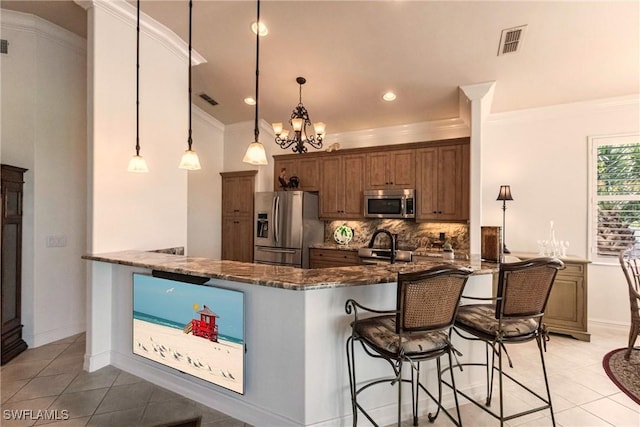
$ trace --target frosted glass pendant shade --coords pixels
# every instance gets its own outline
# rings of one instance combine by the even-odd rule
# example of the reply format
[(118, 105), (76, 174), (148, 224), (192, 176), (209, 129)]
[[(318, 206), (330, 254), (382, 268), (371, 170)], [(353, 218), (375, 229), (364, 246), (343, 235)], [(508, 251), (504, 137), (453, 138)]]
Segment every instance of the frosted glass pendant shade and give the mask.
[(198, 156), (196, 152), (192, 150), (185, 150), (180, 163), (179, 168), (189, 170), (200, 170), (201, 167)]
[(262, 143), (256, 141), (251, 143), (247, 149), (243, 159), (243, 162), (255, 165), (268, 165), (265, 149)]
[(146, 162), (141, 155), (135, 155), (129, 160), (128, 171), (131, 172), (142, 173), (146, 173), (149, 171)]

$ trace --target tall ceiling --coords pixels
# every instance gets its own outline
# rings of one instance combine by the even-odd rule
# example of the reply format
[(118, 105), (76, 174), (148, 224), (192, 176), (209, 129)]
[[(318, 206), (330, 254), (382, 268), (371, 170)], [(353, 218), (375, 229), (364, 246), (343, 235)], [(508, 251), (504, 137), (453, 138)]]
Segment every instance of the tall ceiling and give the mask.
[[(301, 92), (312, 121), (325, 121), (330, 133), (458, 117), (458, 86), (496, 80), (492, 111), (499, 112), (640, 93), (640, 2), (636, 1), (402, 1), (263, 1), (260, 13), (270, 32), (260, 40), (260, 116), (270, 122), (286, 122), (298, 101), (297, 75), (308, 79)], [(196, 104), (225, 124), (253, 120), (254, 108), (244, 103), (243, 98), (254, 95), (256, 42), (250, 27), (256, 16), (256, 2), (240, 1), (195, 0), (193, 7), (193, 48), (208, 61), (193, 68), (193, 91)], [(3, 8), (33, 13), (86, 38), (86, 12), (73, 1), (1, 1)], [(188, 1), (142, 0), (141, 10), (169, 28), (184, 40), (188, 40)], [(501, 30), (526, 25), (522, 42), (516, 52), (498, 56)], [(389, 89), (398, 94), (395, 102), (384, 102), (381, 97)], [(204, 92), (220, 104), (212, 107), (197, 97)]]

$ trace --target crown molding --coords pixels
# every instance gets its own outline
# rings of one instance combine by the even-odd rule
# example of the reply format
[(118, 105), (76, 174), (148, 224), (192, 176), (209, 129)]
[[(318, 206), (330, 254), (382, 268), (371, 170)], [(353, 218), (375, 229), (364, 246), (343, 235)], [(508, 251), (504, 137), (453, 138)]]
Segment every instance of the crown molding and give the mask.
[(333, 143), (338, 142), (342, 144), (343, 148), (360, 146), (383, 145), (387, 145), (452, 138), (470, 136), (470, 131), (469, 127), (462, 118), (455, 118), (433, 121), (429, 121), (386, 127), (339, 133), (331, 133), (326, 136), (324, 144), (329, 145)]
[(1, 18), (1, 23), (3, 31), (8, 30), (30, 33), (47, 39), (60, 45), (85, 55), (88, 47), (85, 39), (76, 35), (65, 29), (32, 14), (28, 14), (5, 9), (2, 9)]
[[(146, 14), (141, 9), (140, 18), (140, 27), (142, 32), (158, 42), (176, 55), (181, 58), (188, 59), (188, 44), (172, 31), (162, 24)], [(91, 8), (97, 8), (112, 15), (135, 28), (137, 23), (137, 8), (123, 0), (74, 0), (75, 3), (87, 10)], [(194, 49), (192, 49), (191, 65), (194, 66), (207, 62), (205, 58)]]
[(640, 95), (638, 94), (624, 96), (598, 99), (572, 103), (560, 104), (550, 106), (496, 113), (490, 114), (486, 121), (490, 123), (512, 122), (523, 121), (542, 120), (580, 115), (587, 113), (603, 110), (613, 111), (618, 110), (626, 110), (630, 108), (640, 108)]
[(194, 104), (192, 104), (192, 112), (194, 116), (205, 122), (221, 132), (225, 132), (225, 125), (221, 122)]

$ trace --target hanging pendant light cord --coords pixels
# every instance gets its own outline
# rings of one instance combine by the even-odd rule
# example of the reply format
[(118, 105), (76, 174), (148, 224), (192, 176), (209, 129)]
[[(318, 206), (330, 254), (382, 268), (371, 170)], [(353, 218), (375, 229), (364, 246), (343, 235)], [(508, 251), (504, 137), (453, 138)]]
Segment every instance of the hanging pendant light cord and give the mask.
[(260, 0), (257, 0), (257, 20), (256, 43), (256, 68), (255, 91), (255, 111), (254, 132), (255, 142), (258, 142), (259, 135), (258, 118), (258, 108), (259, 104), (258, 100), (259, 96), (259, 51), (260, 29)]
[(189, 122), (188, 145), (188, 150), (192, 150), (192, 133), (191, 110), (191, 95), (192, 91), (191, 84), (192, 86), (191, 75), (191, 65), (192, 43), (192, 1), (190, 0), (189, 3), (189, 52), (188, 65), (189, 69), (188, 78), (188, 87)]
[(136, 148), (136, 156), (139, 156), (140, 149), (139, 140), (139, 67), (140, 69), (139, 62), (140, 38), (140, 0), (137, 0), (137, 30), (136, 65)]

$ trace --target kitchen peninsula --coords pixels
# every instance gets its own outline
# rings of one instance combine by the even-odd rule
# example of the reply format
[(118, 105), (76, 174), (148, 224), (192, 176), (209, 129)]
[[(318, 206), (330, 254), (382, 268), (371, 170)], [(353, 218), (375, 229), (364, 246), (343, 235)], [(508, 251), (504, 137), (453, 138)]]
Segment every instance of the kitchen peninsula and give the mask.
[[(385, 309), (394, 308), (397, 272), (426, 269), (443, 261), (437, 260), (425, 263), (370, 265), (308, 270), (291, 267), (252, 264), (143, 251), (124, 251), (104, 254), (87, 255), (82, 258), (90, 261), (92, 274), (103, 279), (91, 282), (85, 369), (92, 372), (109, 364), (254, 425), (349, 425), (352, 418), (344, 347), (349, 331), (350, 318), (345, 314), (344, 305), (347, 299), (353, 298), (366, 305)], [(149, 274), (153, 271), (199, 277), (207, 282), (202, 286), (213, 286), (244, 292), (245, 366), (245, 393), (241, 395), (137, 356), (132, 353), (132, 286), (134, 273)], [(471, 264), (467, 261), (460, 261), (460, 266), (471, 266), (474, 270), (465, 290), (465, 295), (486, 296), (491, 295), (492, 275), (498, 267), (494, 264)], [(367, 404), (376, 418), (383, 423), (394, 423), (396, 394), (381, 389), (373, 391)], [(472, 393), (483, 378), (471, 378), (467, 371), (457, 374), (457, 385)], [(363, 375), (374, 377), (387, 374), (387, 366), (381, 363), (362, 362)], [(466, 358), (481, 356), (483, 348), (473, 348), (464, 342), (453, 341)], [(427, 384), (435, 387), (433, 372), (426, 372)], [(446, 394), (444, 404), (452, 404), (452, 395)]]

